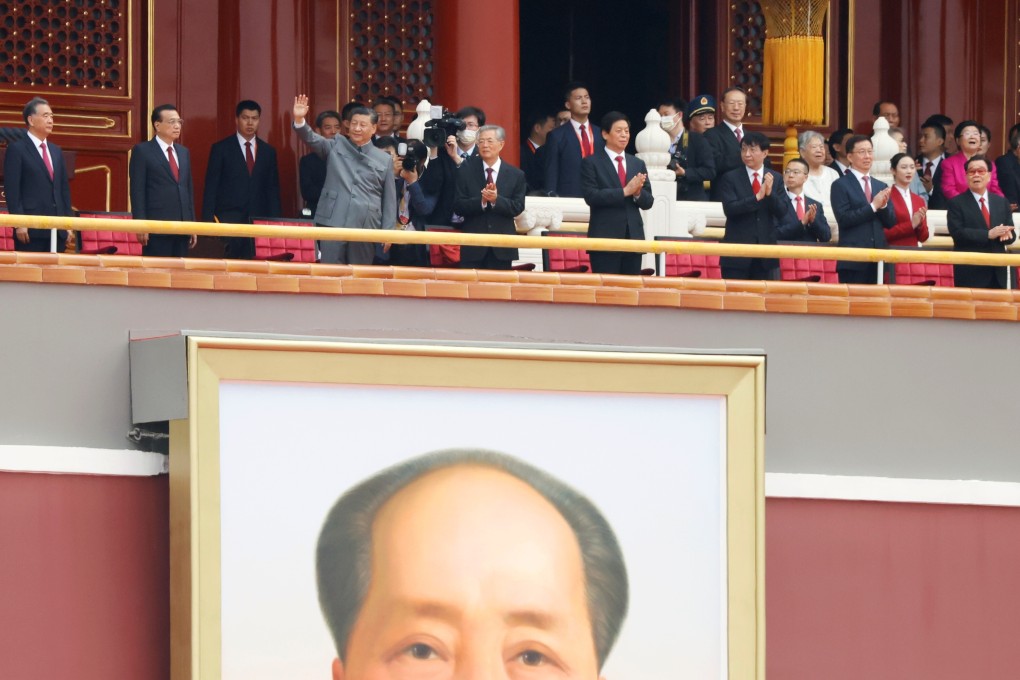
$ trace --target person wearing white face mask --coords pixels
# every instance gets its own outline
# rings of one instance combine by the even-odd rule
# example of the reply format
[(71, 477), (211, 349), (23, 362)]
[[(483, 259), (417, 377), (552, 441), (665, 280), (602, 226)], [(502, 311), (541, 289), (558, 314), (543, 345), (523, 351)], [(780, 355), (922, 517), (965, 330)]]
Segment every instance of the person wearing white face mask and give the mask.
[(677, 200), (686, 201), (709, 201), (705, 188), (705, 183), (714, 180), (716, 173), (713, 151), (701, 133), (686, 130), (683, 121), (684, 110), (689, 107), (680, 97), (661, 101), (657, 111), (662, 116), (660, 126), (670, 135), (671, 141), (670, 150), (671, 158), (667, 167), (676, 173)]
[(454, 115), (465, 122), (465, 128), (456, 133), (456, 143), (455, 147), (450, 144), (448, 139), (447, 151), (458, 166), (465, 160), (472, 156), (477, 155), (476, 142), (479, 128), (485, 124), (485, 113), (480, 109), (473, 106), (465, 106)]

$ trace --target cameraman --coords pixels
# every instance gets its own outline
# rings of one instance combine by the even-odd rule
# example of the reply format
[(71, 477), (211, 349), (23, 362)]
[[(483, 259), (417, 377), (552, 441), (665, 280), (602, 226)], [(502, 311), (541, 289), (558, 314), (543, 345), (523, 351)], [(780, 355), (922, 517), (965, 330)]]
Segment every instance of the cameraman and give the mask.
[[(426, 197), (418, 180), (421, 173), (424, 169), (424, 163), (427, 153), (425, 146), (419, 140), (409, 140), (406, 144), (406, 153), (402, 156), (398, 154), (404, 143), (398, 143), (391, 135), (373, 140), (375, 146), (389, 153), (393, 159), (394, 177), (397, 201), (397, 229), (425, 231), (426, 218), (435, 208), (435, 198)], [(396, 266), (429, 266), (428, 246), (421, 244), (383, 244), (377, 255), (378, 261)]]
[(716, 172), (714, 156), (711, 148), (702, 134), (685, 129), (683, 121), (685, 110), (688, 120), (699, 111), (695, 101), (689, 107), (680, 97), (662, 101), (658, 107), (658, 112), (662, 116), (661, 127), (670, 135), (671, 141), (670, 150), (671, 158), (667, 168), (675, 171), (677, 188), (676, 193), (677, 200), (686, 201), (709, 201), (708, 194), (704, 187), (705, 182), (709, 182), (715, 178)]
[(454, 117), (463, 122), (463, 128), (454, 135), (447, 135), (442, 151), (437, 147), (429, 147), (430, 161), (420, 177), (421, 189), (425, 197), (435, 201), (435, 208), (427, 217), (426, 222), (432, 225), (453, 226), (453, 208), (457, 169), (468, 158), (478, 154), (475, 144), (478, 128), (485, 123), (486, 118), (483, 110), (472, 106), (468, 106), (457, 111)]

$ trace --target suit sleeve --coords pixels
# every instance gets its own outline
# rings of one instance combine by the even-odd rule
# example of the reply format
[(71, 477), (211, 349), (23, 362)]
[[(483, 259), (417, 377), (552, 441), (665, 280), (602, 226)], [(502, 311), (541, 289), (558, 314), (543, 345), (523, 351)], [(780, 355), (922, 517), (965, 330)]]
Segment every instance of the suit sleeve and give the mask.
[[(647, 210), (651, 208), (654, 202), (654, 197), (651, 192), (650, 181), (647, 176), (648, 175), (647, 168), (643, 161), (638, 160), (637, 172), (645, 174), (646, 178), (643, 184), (640, 192), (635, 198), (635, 202), (640, 209)], [(631, 159), (627, 162), (631, 162), (636, 159)]]
[(73, 216), (73, 210), (71, 200), (69, 181), (63, 151), (61, 151), (59, 162), (59, 180), (61, 188), (62, 203), (61, 201), (62, 216)]
[(312, 175), (313, 171), (310, 166), (313, 159), (311, 155), (304, 155), (299, 162), (299, 176), (300, 192), (303, 199), (306, 203), (311, 203), (319, 198), (315, 195), (315, 188)]
[(216, 200), (219, 190), (219, 185), (223, 169), (223, 155), (221, 151), (222, 145), (217, 143), (212, 146), (205, 176), (201, 222), (214, 222), (217, 209)]
[(989, 163), (991, 177), (987, 188), (990, 192), (1004, 197), (1004, 193), (999, 183), (997, 169), (995, 163)]
[(527, 183), (526, 178), (522, 171), (518, 171), (513, 173), (515, 180), (510, 193), (506, 197), (503, 193), (499, 193), (492, 209), (497, 214), (514, 218), (524, 211), (527, 188)]
[[(852, 201), (847, 188), (847, 182), (838, 181), (833, 183), (830, 195), (832, 208), (841, 232), (869, 223), (877, 213), (872, 209), (871, 204), (863, 200), (857, 205)], [(894, 215), (891, 221), (895, 221)]]
[(1016, 192), (1017, 184), (1012, 175), (1012, 171), (1009, 165), (1009, 155), (996, 159), (995, 164), (998, 178), (1001, 178), (1000, 186), (1003, 190), (1003, 194), (1011, 204), (1020, 204), (1020, 197)]
[(4, 187), (8, 209), (11, 214), (24, 214), (24, 204), (22, 199), (21, 190), (24, 156), (22, 152), (22, 144), (14, 143), (8, 146), (4, 166)]
[(739, 195), (738, 188), (736, 183), (741, 171), (734, 171), (725, 174), (719, 179), (717, 189), (719, 200), (722, 204), (724, 213), (726, 217), (736, 216), (757, 211), (759, 202), (753, 192), (743, 196)]
[(190, 152), (185, 149), (181, 156), (185, 158), (187, 171), (187, 178), (185, 182), (186, 196), (186, 203), (184, 212), (185, 216), (185, 221), (196, 221), (194, 202), (194, 188), (192, 168), (190, 160)]
[(308, 145), (313, 152), (323, 159), (327, 158), (333, 146), (332, 140), (328, 140), (314, 132), (306, 120), (305, 124), (299, 127), (294, 127), (294, 130), (298, 137)]
[(397, 209), (396, 182), (391, 170), (387, 167), (387, 177), (383, 184), (381, 219), (382, 221), (381, 228), (386, 229), (395, 229), (397, 222)]
[(547, 139), (547, 144), (548, 148), (544, 158), (544, 166), (543, 170), (544, 174), (545, 189), (547, 193), (555, 195), (558, 191), (560, 145), (559, 140), (562, 135), (550, 133)]
[(269, 189), (268, 208), (270, 217), (280, 217), (282, 214), (278, 165), (276, 151), (267, 145), (267, 148), (271, 149), (271, 162), (269, 168), (268, 191)]
[(983, 248), (989, 243), (988, 230), (984, 226), (974, 227), (968, 224), (962, 204), (958, 201), (950, 201), (947, 214), (947, 221), (948, 229), (955, 245)]
[(626, 198), (623, 192), (623, 188), (619, 186), (601, 187), (598, 180), (598, 168), (596, 164), (596, 156), (592, 155), (582, 160), (580, 178), (582, 195), (586, 203), (592, 208), (611, 207), (618, 207), (623, 205)]
[[(827, 221), (822, 204), (818, 203), (815, 220), (809, 224), (807, 228), (809, 232), (813, 234), (819, 242), (828, 243), (831, 239), (831, 228)], [(796, 217), (794, 212), (794, 219)]]
[(776, 219), (778, 224), (790, 214), (796, 215), (792, 207), (789, 197), (783, 187), (783, 181), (782, 176), (772, 170), (773, 182), (772, 190), (769, 195), (765, 197), (769, 211)]
[(483, 210), (481, 203), (480, 193), (472, 191), (470, 172), (465, 171), (463, 172), (459, 171), (456, 173), (454, 197), (454, 212), (464, 217), (480, 214)]
[(420, 179), (409, 186), (405, 185), (405, 190), (408, 194), (409, 206), (418, 216), (425, 216), (429, 215), (433, 212), (438, 201), (438, 196), (425, 193)]
[(146, 219), (147, 214), (146, 203), (147, 160), (143, 157), (147, 154), (142, 145), (136, 145), (131, 156), (129, 166), (129, 191), (131, 203), (132, 215), (134, 219)]

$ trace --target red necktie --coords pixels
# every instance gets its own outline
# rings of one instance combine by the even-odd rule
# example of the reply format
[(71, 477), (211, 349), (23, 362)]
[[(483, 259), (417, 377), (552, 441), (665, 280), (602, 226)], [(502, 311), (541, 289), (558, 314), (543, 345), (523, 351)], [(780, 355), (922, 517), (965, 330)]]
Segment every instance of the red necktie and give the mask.
[(586, 131), (586, 126), (582, 124), (580, 127), (581, 147), (582, 151), (582, 158), (586, 158), (592, 154), (592, 146)]
[(743, 135), (742, 131), (742, 127), (738, 127), (736, 128), (735, 129), (735, 133), (738, 144), (739, 145), (742, 141)]
[(167, 146), (167, 152), (171, 173), (175, 181), (179, 183), (179, 170), (178, 165), (176, 161), (172, 146)]
[(248, 174), (252, 175), (253, 173), (255, 162), (253, 155), (250, 141), (245, 141), (245, 152)]
[(752, 189), (754, 194), (757, 195), (761, 188), (761, 184), (759, 181), (757, 172), (753, 173)]
[(863, 187), (864, 193), (869, 204), (872, 200), (872, 193), (870, 183), (870, 178), (866, 175), (862, 177)]
[(490, 184), (494, 184), (493, 175), (493, 170), (490, 166), (486, 168), (487, 178), (487, 185)]
[(932, 176), (932, 167), (933, 163), (931, 161), (927, 161), (925, 167), (923, 174), (923, 177), (928, 180), (931, 180)]
[(990, 214), (985, 203), (985, 198), (981, 197), (979, 200), (981, 211), (985, 220), (987, 227), (991, 230), (991, 225)]
[(51, 160), (48, 151), (47, 146), (45, 142), (40, 145), (42, 152), (42, 156), (45, 166), (47, 169), (51, 182), (54, 178), (54, 172)]
[(799, 220), (803, 221), (805, 214), (803, 203), (803, 200), (801, 196), (796, 196), (796, 210), (797, 216)]
[(618, 155), (615, 159), (617, 163), (617, 171), (621, 187), (625, 187), (627, 183), (626, 172), (623, 163), (623, 155)]

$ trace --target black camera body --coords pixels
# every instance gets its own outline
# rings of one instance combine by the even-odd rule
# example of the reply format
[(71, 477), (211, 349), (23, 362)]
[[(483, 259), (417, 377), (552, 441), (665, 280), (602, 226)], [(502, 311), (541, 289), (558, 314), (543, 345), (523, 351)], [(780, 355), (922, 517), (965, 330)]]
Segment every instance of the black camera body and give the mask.
[(675, 171), (677, 167), (682, 167), (686, 168), (687, 162), (687, 147), (679, 143), (678, 143), (667, 165), (667, 169)]
[(406, 152), (403, 156), (402, 161), (402, 168), (406, 171), (415, 171), (421, 174), (424, 162), (428, 156), (428, 151), (424, 144), (417, 140), (408, 140)]
[(466, 127), (466, 122), (445, 110), (440, 118), (433, 119), (426, 122), (423, 136), (423, 140), (426, 146), (432, 148), (442, 147), (446, 143), (446, 139), (451, 135), (455, 135)]

